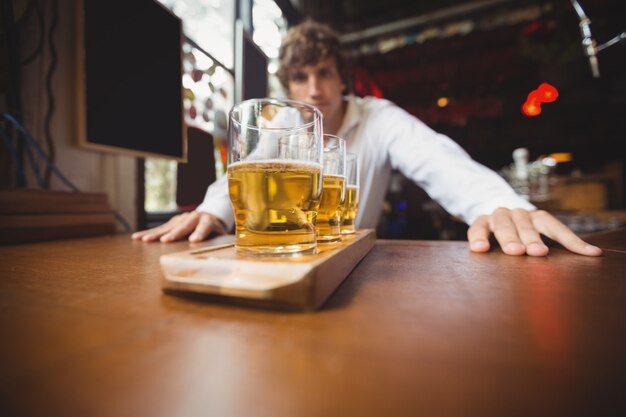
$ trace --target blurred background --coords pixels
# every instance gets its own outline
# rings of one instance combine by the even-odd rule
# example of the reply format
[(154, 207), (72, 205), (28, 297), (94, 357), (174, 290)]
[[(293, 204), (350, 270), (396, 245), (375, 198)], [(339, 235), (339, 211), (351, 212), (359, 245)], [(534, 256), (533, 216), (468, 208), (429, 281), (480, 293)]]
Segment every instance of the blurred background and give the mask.
[[(78, 191), (104, 193), (120, 219), (118, 230), (135, 230), (157, 225), (180, 211), (192, 209), (202, 201), (207, 185), (224, 174), (226, 115), (233, 104), (245, 98), (284, 95), (274, 75), (279, 41), (289, 26), (308, 18), (329, 24), (337, 31), (352, 61), (355, 93), (387, 98), (460, 144), (473, 158), (500, 173), (521, 194), (540, 207), (551, 210), (579, 234), (624, 226), (626, 218), (624, 201), (626, 109), (626, 17), (620, 0), (388, 0), (384, 2), (369, 0), (151, 0), (95, 2), (60, 0), (3, 0), (0, 25), (0, 111), (13, 117), (29, 134), (30, 140), (11, 121), (1, 121), (5, 146), (0, 149), (0, 188), (36, 188), (53, 191), (69, 188), (54, 172), (58, 169)], [(378, 237), (406, 239), (464, 239), (467, 226), (447, 213), (400, 173), (394, 173), (378, 228)], [(558, 95), (557, 100), (529, 108), (529, 94), (548, 84)], [(95, 113), (95, 103), (103, 102), (98, 94), (106, 94), (109, 105)], [(112, 130), (104, 131), (94, 120), (104, 120)], [(114, 88), (106, 83), (113, 78), (126, 87)], [(44, 157), (31, 150), (35, 141)], [(163, 112), (167, 104), (181, 111)], [(161, 74), (155, 68), (170, 68)]]

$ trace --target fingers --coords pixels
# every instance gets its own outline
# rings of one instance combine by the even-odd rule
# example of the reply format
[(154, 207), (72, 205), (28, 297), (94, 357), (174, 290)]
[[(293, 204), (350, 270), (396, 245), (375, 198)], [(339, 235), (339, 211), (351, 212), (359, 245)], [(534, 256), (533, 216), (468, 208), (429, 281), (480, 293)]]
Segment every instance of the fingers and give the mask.
[(489, 218), (489, 225), (491, 230), (494, 234), (504, 253), (511, 255), (522, 255), (526, 253), (526, 248), (520, 239), (517, 231), (517, 227), (512, 217), (510, 209), (500, 208), (495, 210)]
[(140, 240), (147, 242), (159, 240), (162, 242), (170, 242), (180, 240), (187, 236), (191, 242), (195, 242), (202, 241), (213, 232), (225, 235), (228, 231), (222, 221), (217, 217), (209, 213), (199, 212), (187, 212), (173, 217), (167, 222), (157, 227), (134, 233), (131, 237), (135, 240)]
[(142, 231), (138, 231), (132, 234), (131, 237), (134, 240), (142, 240), (143, 236), (147, 234), (150, 231), (148, 230), (144, 230)]
[(490, 249), (489, 238), (491, 233), (489, 225), (489, 216), (479, 216), (469, 228), (467, 232), (467, 235), (471, 251), (481, 253), (486, 252)]
[(588, 256), (599, 256), (603, 253), (601, 249), (585, 242), (576, 235), (566, 226), (553, 216), (542, 210), (538, 210), (530, 213), (531, 220), (535, 229), (546, 236), (562, 245), (567, 249), (575, 253)]
[(536, 229), (532, 222), (530, 213), (528, 211), (521, 209), (516, 209), (511, 212), (511, 216), (516, 228), (517, 234), (525, 248), (526, 255), (535, 256), (546, 256), (550, 249), (544, 244), (539, 233)]
[(470, 245), (470, 249), (475, 252), (485, 252), (489, 250), (489, 235), (493, 232), (501, 247), (504, 253), (511, 255), (522, 255), (527, 254), (531, 256), (544, 256), (548, 254), (549, 249), (542, 241), (540, 235), (534, 227), (531, 220), (529, 213), (525, 210), (520, 209), (511, 211), (507, 209), (502, 208), (497, 210), (490, 216), (480, 216), (468, 230), (468, 238)]
[(209, 213), (200, 213), (199, 218), (198, 224), (193, 232), (189, 237), (189, 242), (198, 242), (203, 240), (207, 237), (213, 232), (219, 234), (226, 234), (227, 232), (226, 228), (222, 221), (218, 217), (214, 216)]
[(572, 252), (583, 255), (592, 256), (598, 256), (602, 254), (602, 250), (583, 241), (566, 226), (557, 219), (543, 210), (529, 211), (521, 209), (510, 210), (501, 207), (488, 216), (480, 216), (468, 230), (468, 238), (471, 250), (475, 252), (486, 252), (489, 248), (488, 238), (490, 233), (494, 234), (504, 253), (511, 255), (547, 256), (549, 248), (544, 244), (541, 238), (542, 234), (559, 243)]
[(200, 217), (200, 213), (196, 212), (190, 212), (181, 214), (179, 219), (160, 237), (160, 242), (170, 242), (180, 240), (189, 235), (193, 232), (199, 222)]
[(167, 222), (159, 226), (149, 229), (141, 231), (134, 233), (131, 237), (136, 240), (141, 240), (145, 242), (153, 241), (158, 240), (162, 236), (172, 229), (181, 219), (186, 213), (182, 213), (184, 214), (174, 216)]

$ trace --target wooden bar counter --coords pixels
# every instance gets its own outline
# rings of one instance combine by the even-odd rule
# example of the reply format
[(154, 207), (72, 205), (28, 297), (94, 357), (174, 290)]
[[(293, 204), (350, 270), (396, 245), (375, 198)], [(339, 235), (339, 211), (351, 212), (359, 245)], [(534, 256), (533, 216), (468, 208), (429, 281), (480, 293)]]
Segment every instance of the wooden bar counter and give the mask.
[(195, 246), (185, 242), (170, 244), (133, 242), (128, 236), (112, 236), (0, 247), (0, 416), (148, 416), (152, 417), (231, 416), (609, 416), (626, 414), (626, 230), (592, 236), (589, 240), (607, 250), (601, 258), (585, 258), (554, 247), (546, 258), (505, 256), (497, 250), (489, 254), (472, 254), (465, 242), (379, 241), (323, 306), (313, 313), (266, 310), (164, 293), (161, 288), (160, 255), (224, 242), (229, 236)]

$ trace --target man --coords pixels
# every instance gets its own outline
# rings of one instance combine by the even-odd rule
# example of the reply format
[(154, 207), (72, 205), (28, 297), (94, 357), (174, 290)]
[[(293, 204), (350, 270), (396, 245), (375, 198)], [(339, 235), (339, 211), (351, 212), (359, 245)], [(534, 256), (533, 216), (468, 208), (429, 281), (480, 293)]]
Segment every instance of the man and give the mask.
[[(469, 224), (468, 235), (470, 249), (475, 252), (486, 252), (490, 250), (489, 236), (493, 233), (503, 252), (510, 255), (545, 256), (549, 250), (539, 235), (545, 235), (575, 253), (591, 256), (600, 256), (601, 249), (586, 243), (550, 214), (535, 207), (517, 195), (497, 174), (474, 161), (450, 138), (436, 133), (417, 119), (387, 100), (344, 96), (349, 90), (349, 78), (337, 35), (326, 26), (308, 21), (290, 29), (281, 46), (279, 77), (290, 98), (316, 106), (324, 114), (324, 132), (346, 138), (348, 151), (358, 154), (361, 171), (361, 200), (357, 222), (358, 227), (374, 228), (378, 219), (392, 169), (398, 169), (423, 188), (449, 212), (460, 217)], [(191, 242), (201, 241), (212, 233), (225, 234), (234, 221), (228, 197), (226, 180), (221, 180), (209, 187), (204, 202), (194, 211), (176, 216), (162, 226), (133, 234), (133, 238), (139, 240), (168, 242), (188, 237)]]

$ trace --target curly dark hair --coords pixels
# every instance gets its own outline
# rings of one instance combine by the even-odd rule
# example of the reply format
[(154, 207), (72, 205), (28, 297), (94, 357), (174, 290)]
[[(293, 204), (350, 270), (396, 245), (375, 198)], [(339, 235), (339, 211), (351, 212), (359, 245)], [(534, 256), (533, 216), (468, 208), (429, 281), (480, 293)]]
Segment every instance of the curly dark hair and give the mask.
[(338, 34), (328, 26), (311, 20), (307, 20), (289, 29), (282, 42), (279, 53), (279, 67), (277, 75), (283, 87), (288, 91), (289, 77), (289, 69), (315, 64), (324, 59), (331, 57), (335, 58), (336, 66), (343, 83), (346, 87), (346, 93), (351, 91), (352, 85), (348, 62), (342, 51)]

